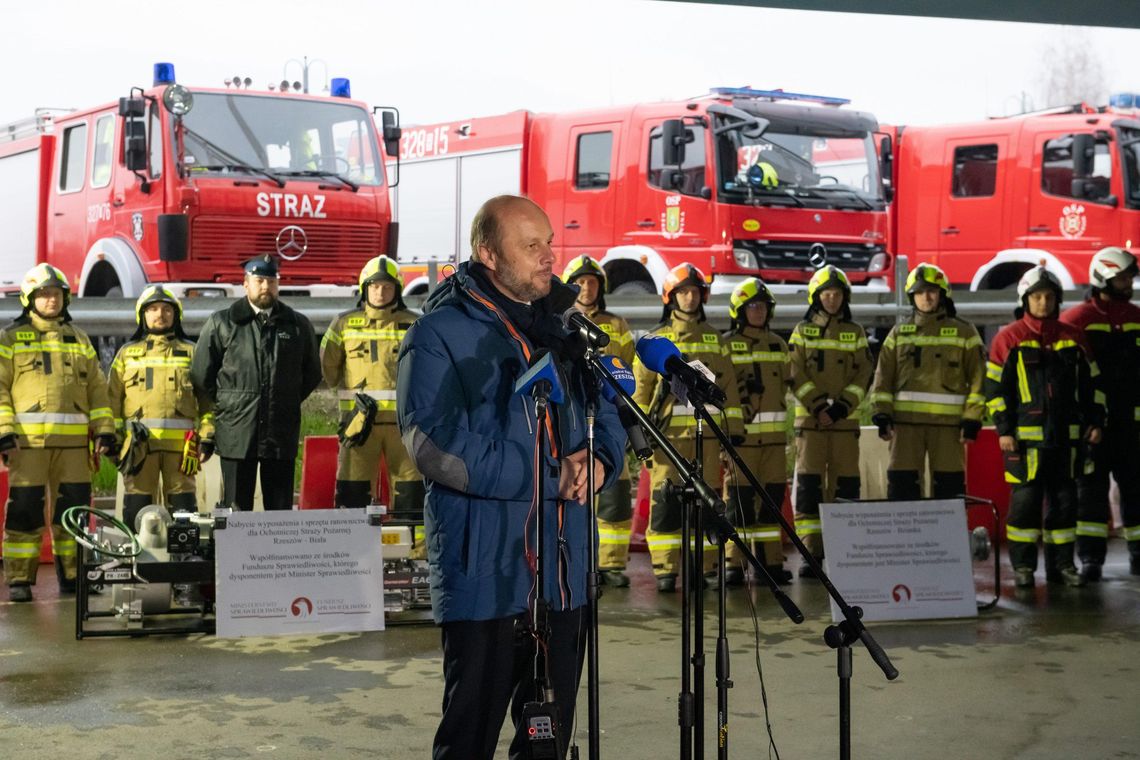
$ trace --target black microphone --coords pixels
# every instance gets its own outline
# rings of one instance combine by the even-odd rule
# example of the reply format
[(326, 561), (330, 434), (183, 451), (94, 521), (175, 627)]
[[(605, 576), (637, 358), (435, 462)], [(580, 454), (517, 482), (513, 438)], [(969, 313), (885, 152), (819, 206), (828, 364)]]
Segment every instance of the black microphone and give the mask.
[(562, 321), (566, 328), (582, 335), (593, 348), (603, 348), (609, 344), (611, 338), (604, 330), (574, 307), (572, 307), (562, 314)]
[(694, 406), (698, 403), (710, 404), (718, 408), (723, 408), (727, 400), (725, 392), (696, 369), (690, 366), (682, 359), (680, 351), (674, 343), (663, 336), (645, 335), (636, 343), (636, 353), (646, 367), (658, 374), (672, 376), (688, 390), (690, 403)]
[[(652, 450), (639, 423), (630, 410), (624, 398), (617, 393), (609, 383), (602, 382), (602, 396), (616, 406), (620, 422), (625, 430), (631, 447), (638, 458), (644, 461), (652, 458)], [(600, 357), (600, 361), (606, 370), (618, 383), (626, 393), (632, 395), (636, 387), (635, 379), (630, 369), (624, 365), (619, 358), (608, 355)]]

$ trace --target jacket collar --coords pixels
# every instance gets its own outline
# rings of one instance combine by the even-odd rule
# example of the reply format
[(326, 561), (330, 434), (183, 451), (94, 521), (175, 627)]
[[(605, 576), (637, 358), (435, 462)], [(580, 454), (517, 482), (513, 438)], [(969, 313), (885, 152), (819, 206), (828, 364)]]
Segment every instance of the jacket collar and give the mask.
[[(234, 302), (228, 309), (230, 320), (236, 324), (246, 324), (253, 321), (255, 312), (247, 298), (243, 297)], [(270, 312), (270, 322), (294, 322), (292, 309), (279, 300)]]

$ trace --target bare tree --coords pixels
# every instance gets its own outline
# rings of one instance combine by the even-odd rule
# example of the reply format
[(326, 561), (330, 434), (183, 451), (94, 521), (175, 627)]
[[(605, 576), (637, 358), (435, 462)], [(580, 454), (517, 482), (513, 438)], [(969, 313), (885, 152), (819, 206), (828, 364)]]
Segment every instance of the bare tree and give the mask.
[(1051, 41), (1043, 48), (1038, 79), (1039, 97), (1036, 101), (1046, 107), (1066, 105), (1082, 102), (1101, 104), (1107, 102), (1108, 89), (1103, 61), (1086, 31), (1076, 27), (1063, 27)]

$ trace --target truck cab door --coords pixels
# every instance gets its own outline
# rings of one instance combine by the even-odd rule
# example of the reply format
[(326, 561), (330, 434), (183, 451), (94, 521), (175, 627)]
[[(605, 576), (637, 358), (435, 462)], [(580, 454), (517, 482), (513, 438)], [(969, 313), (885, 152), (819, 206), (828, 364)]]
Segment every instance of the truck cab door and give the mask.
[(563, 228), (560, 233), (565, 250), (565, 259), (585, 253), (599, 259), (613, 243), (615, 232), (615, 213), (617, 194), (617, 150), (621, 137), (621, 122), (573, 126), (570, 131), (570, 149), (567, 153), (566, 183), (563, 222)]
[(700, 124), (686, 125), (686, 135), (693, 139), (687, 141), (685, 155), (680, 168), (680, 187), (665, 187), (667, 173), (676, 173), (677, 167), (666, 167), (663, 161), (662, 140), (663, 118), (653, 123), (645, 122), (639, 171), (635, 179), (637, 199), (632, 227), (623, 235), (623, 242), (649, 246), (661, 253), (670, 267), (683, 262), (692, 262), (711, 276), (712, 272), (709, 250), (711, 242), (720, 242), (714, 234), (716, 221), (711, 204), (704, 197), (714, 182), (707, 161), (706, 128)]
[(1005, 247), (1005, 204), (1008, 170), (1008, 138), (1003, 135), (987, 135), (983, 137), (950, 138), (946, 143), (943, 165), (946, 169), (938, 192), (941, 196), (939, 219), (935, 248), (938, 252), (936, 263), (945, 269), (953, 282), (968, 282), (978, 267), (990, 260), (995, 252)]
[[(162, 125), (161, 106), (156, 103), (149, 106), (147, 120), (147, 145), (149, 153), (147, 170), (141, 172), (141, 178), (126, 168), (122, 151), (122, 139), (119, 144), (119, 159), (115, 164), (111, 204), (114, 217), (114, 227), (117, 235), (131, 242), (145, 268), (148, 261), (158, 261), (158, 215), (164, 211), (164, 185), (163, 181), (166, 135)], [(124, 120), (118, 117), (120, 134), (125, 130)], [(147, 190), (142, 189), (145, 180)], [(170, 170), (175, 170), (172, 163)]]
[[(1096, 138), (1092, 172), (1084, 183), (1084, 197), (1074, 196), (1073, 133), (1036, 133), (1033, 146), (1034, 163), (1029, 189), (1028, 219), (1021, 240), (1026, 247), (1043, 248), (1057, 254), (1088, 254), (1106, 245), (1106, 240), (1117, 242), (1116, 205), (1111, 196), (1113, 165), (1111, 146), (1106, 134)], [(1077, 267), (1082, 271), (1088, 265), (1085, 261)]]
[(86, 252), (88, 218), (87, 181), (92, 129), (88, 119), (60, 121), (56, 126), (58, 136), (50, 189), (46, 241), (49, 262), (63, 270), (75, 288)]

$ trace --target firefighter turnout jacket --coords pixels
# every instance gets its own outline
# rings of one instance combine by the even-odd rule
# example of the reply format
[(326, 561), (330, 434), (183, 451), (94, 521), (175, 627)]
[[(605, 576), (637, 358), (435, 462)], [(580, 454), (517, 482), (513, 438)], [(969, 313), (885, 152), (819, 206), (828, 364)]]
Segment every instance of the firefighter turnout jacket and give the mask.
[(87, 448), (89, 435), (113, 434), (114, 425), (105, 382), (96, 352), (87, 335), (69, 321), (61, 319), (46, 320), (32, 312), (0, 331), (0, 437), (16, 433), (20, 448)]
[(748, 444), (785, 444), (787, 439), (786, 426), (787, 393), (791, 384), (790, 357), (787, 342), (766, 328), (747, 326), (726, 336), (734, 369), (737, 377), (746, 436)]
[(833, 403), (842, 403), (847, 413), (843, 419), (836, 421), (832, 430), (858, 430), (859, 423), (856, 411), (863, 400), (872, 375), (873, 365), (865, 332), (858, 324), (839, 317), (832, 317), (822, 310), (815, 310), (810, 317), (796, 325), (790, 337), (792, 389), (795, 400), (796, 429), (819, 429), (817, 414)]
[(321, 343), (321, 363), (323, 376), (329, 387), (337, 390), (341, 415), (352, 413), (355, 393), (362, 392), (376, 400), (378, 409), (376, 423), (396, 423), (395, 406), (398, 350), (407, 330), (417, 318), (416, 314), (395, 305), (379, 309), (368, 305), (342, 313), (335, 319), (326, 332)]
[(882, 344), (871, 394), (873, 415), (885, 414), (898, 424), (958, 426), (964, 421), (981, 422), (985, 410), (983, 342), (974, 326), (939, 309), (931, 315), (916, 311), (912, 319), (894, 327)]
[(140, 340), (128, 343), (121, 348), (111, 364), (108, 380), (110, 405), (118, 431), (121, 435), (125, 420), (135, 420), (142, 423), (148, 430), (147, 448), (151, 451), (182, 453), (187, 432), (196, 430), (202, 440), (213, 440), (213, 414), (205, 414), (199, 419), (198, 399), (190, 379), (190, 373), (194, 344), (171, 333), (148, 336)]
[(1037, 474), (1035, 449), (1075, 446), (1087, 428), (1102, 426), (1104, 418), (1104, 393), (1099, 389), (1098, 366), (1091, 360), (1081, 330), (1054, 319), (1041, 320), (1025, 314), (1021, 319), (1003, 328), (994, 339), (987, 365), (987, 405), (993, 417), (998, 435), (1015, 437), (1027, 454), (1020, 466), (1011, 468), (1007, 465), (1006, 480), (1014, 484), (1034, 480)]

